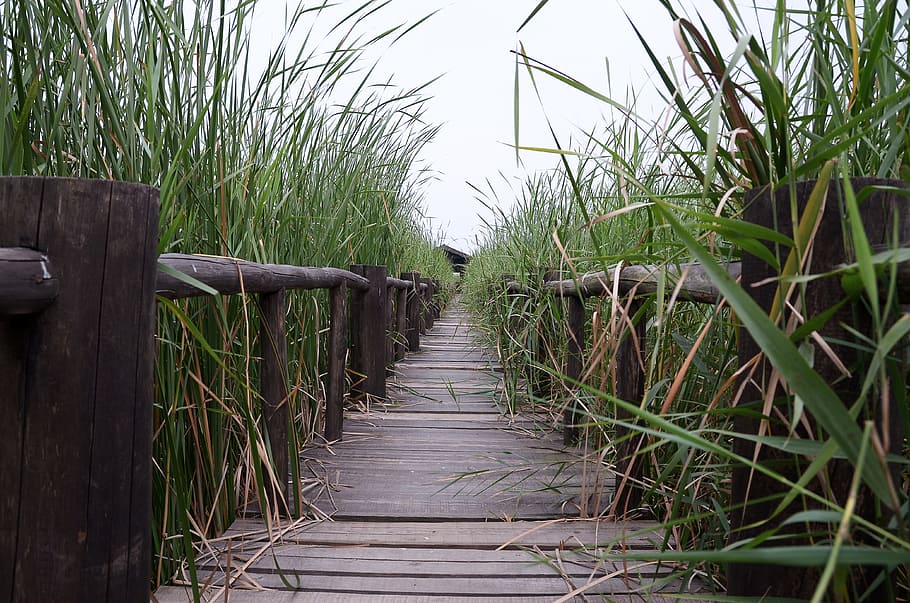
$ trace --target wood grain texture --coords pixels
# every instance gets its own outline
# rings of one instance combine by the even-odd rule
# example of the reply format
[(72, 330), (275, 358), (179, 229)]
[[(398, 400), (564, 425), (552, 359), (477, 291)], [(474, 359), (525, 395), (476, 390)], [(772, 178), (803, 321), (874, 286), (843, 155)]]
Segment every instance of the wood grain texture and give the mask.
[(330, 295), (330, 306), (331, 320), (329, 340), (329, 362), (324, 434), (327, 441), (333, 441), (341, 439), (343, 426), (343, 407), (345, 391), (345, 369), (347, 354), (347, 286), (343, 283), (331, 290)]
[[(628, 320), (625, 326), (623, 338), (618, 347), (615, 360), (615, 395), (620, 399), (636, 403), (643, 401), (645, 390), (645, 375), (643, 361), (645, 357), (646, 330), (647, 316), (640, 314), (636, 322), (635, 318), (644, 304), (640, 297), (625, 301), (623, 307)], [(640, 433), (627, 427), (616, 425), (617, 455), (616, 467), (617, 493), (612, 510), (619, 516), (623, 516), (640, 506), (643, 492), (641, 487), (642, 469), (640, 451), (644, 446), (645, 439)], [(626, 410), (616, 407), (617, 420), (632, 421), (633, 415)]]
[[(261, 264), (233, 258), (212, 256), (177, 254), (163, 254), (159, 259), (159, 263), (205, 284), (223, 294), (248, 293), (268, 293), (283, 289), (307, 289), (334, 288), (343, 282), (353, 289), (364, 290), (369, 286), (364, 278), (343, 269), (270, 264)], [(172, 299), (208, 295), (205, 291), (190, 283), (179, 279), (171, 274), (162, 271), (157, 274), (156, 294)]]
[(262, 397), (262, 408), (269, 442), (269, 446), (274, 470), (279, 479), (276, 487), (267, 489), (274, 508), (282, 508), (288, 493), (288, 483), (286, 479), (281, 479), (289, 473), (289, 439), (290, 415), (288, 402), (287, 367), (287, 343), (285, 319), (287, 308), (285, 290), (281, 289), (275, 292), (259, 294), (259, 304), (261, 313), (259, 342), (261, 359), (260, 372), (260, 393)]
[[(619, 294), (624, 295), (634, 291), (638, 295), (652, 294), (656, 292), (662, 279), (666, 278), (675, 286), (679, 282), (679, 298), (697, 302), (713, 304), (720, 298), (720, 293), (700, 264), (690, 263), (672, 267), (641, 265), (627, 266), (621, 269), (617, 277), (615, 271), (594, 273), (581, 276), (577, 281), (573, 279), (547, 282), (546, 287), (557, 295), (589, 297), (612, 294), (615, 279)], [(731, 262), (726, 264), (728, 274), (735, 279), (739, 277), (742, 265), (738, 262)]]
[(387, 310), (388, 292), (386, 284), (387, 270), (386, 266), (352, 265), (350, 271), (364, 278), (370, 283), (368, 289), (353, 296), (350, 302), (349, 342), (350, 348), (350, 370), (352, 381), (352, 398), (363, 399), (368, 396), (372, 398), (381, 399), (386, 397)]
[(0, 472), (0, 491), (4, 492), (0, 525), (0, 582), (10, 599), (18, 601), (146, 601), (149, 595), (151, 496), (151, 437), (154, 286), (158, 218), (157, 191), (142, 185), (104, 181), (46, 178), (12, 178), (0, 180), (0, 244), (16, 243), (53, 257), (61, 288), (56, 301), (39, 315), (6, 323), (1, 331), (3, 354), (16, 345), (22, 353), (18, 366), (1, 371), (0, 381), (11, 384), (2, 394), (11, 398), (7, 407), (14, 410), (3, 424), (3, 462), (16, 461), (20, 469)]
[(406, 305), (407, 323), (406, 338), (409, 352), (417, 352), (420, 348), (420, 337), (421, 333), (420, 324), (420, 302), (422, 298), (418, 287), (420, 283), (420, 276), (419, 272), (406, 272), (401, 274), (401, 279), (411, 281), (414, 286), (408, 290)]

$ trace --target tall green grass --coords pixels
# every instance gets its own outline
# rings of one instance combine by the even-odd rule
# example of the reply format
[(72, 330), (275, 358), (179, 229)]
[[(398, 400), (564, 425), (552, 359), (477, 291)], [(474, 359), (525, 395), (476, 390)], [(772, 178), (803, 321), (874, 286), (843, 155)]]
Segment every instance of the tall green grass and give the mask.
[[(687, 17), (679, 2), (658, 0), (667, 17), (666, 35), (679, 34), (681, 60), (672, 64), (657, 56), (643, 30), (637, 30), (669, 110), (653, 119), (577, 81), (529, 57), (517, 57), (528, 78), (552, 77), (584, 94), (603, 100), (609, 121), (591, 129), (584, 149), (560, 149), (560, 174), (533, 179), (512, 210), (495, 218), (467, 278), (475, 307), (487, 318), (491, 337), (498, 342), (516, 392), (532, 393), (536, 373), (565, 374), (565, 332), (559, 304), (533, 292), (540, 260), (562, 269), (563, 279), (588, 270), (611, 270), (619, 261), (665, 265), (698, 259), (714, 274), (732, 311), (669, 301), (674, 282), (667, 280), (664, 292), (647, 301), (645, 398), (621, 401), (614, 396), (613, 354), (625, 332), (622, 300), (600, 299), (587, 302), (592, 321), (581, 399), (586, 412), (593, 459), (612, 458), (618, 425), (643, 435), (644, 513), (663, 520), (674, 548), (662, 556), (723, 589), (726, 563), (746, 561), (818, 567), (818, 582), (809, 586), (812, 601), (900, 600), (909, 585), (906, 484), (887, 480), (878, 465), (884, 461), (869, 420), (885, 395), (903, 409), (906, 399), (906, 365), (900, 342), (907, 324), (891, 293), (880, 302), (868, 302), (875, 332), (847, 343), (869, 351), (859, 377), (864, 393), (845, 407), (805, 360), (811, 349), (804, 330), (794, 330), (802, 303), (799, 285), (778, 322), (760, 312), (740, 287), (720, 274), (718, 263), (758, 248), (763, 236), (737, 225), (745, 190), (763, 185), (778, 186), (811, 177), (833, 182), (856, 174), (908, 179), (908, 138), (910, 10), (902, 3), (820, 0), (800, 9), (783, 2), (755, 2), (751, 8), (720, 1), (699, 4), (698, 11), (719, 14), (727, 29), (710, 31), (699, 14)], [(799, 479), (785, 476), (735, 452), (733, 418), (746, 411), (738, 407), (736, 341), (747, 328), (789, 386), (778, 394), (793, 426), (803, 417), (813, 429), (792, 428), (789, 438), (758, 437), (763, 445), (800, 464)], [(765, 474), (782, 486), (777, 514), (755, 537), (734, 536), (729, 469), (736, 463)], [(888, 273), (888, 259), (873, 257), (854, 217), (844, 229), (845, 247), (856, 252), (859, 289), (877, 299), (875, 274)], [(835, 489), (809, 489), (812, 480), (830, 481), (834, 458), (846, 459), (853, 481), (842, 488), (849, 496), (834, 495)], [(488, 301), (500, 273), (512, 273), (531, 287), (529, 295)], [(759, 545), (773, 543), (791, 528), (813, 547), (785, 545), (763, 552)], [(558, 386), (532, 401), (557, 411), (569, 398)], [(812, 278), (811, 269), (791, 270), (780, 257), (782, 285)], [(542, 356), (531, 349), (540, 332), (548, 332), (548, 352)], [(900, 591), (874, 591), (874, 579), (894, 580)], [(847, 192), (843, 206), (853, 214), (862, 198)], [(797, 232), (788, 234), (803, 252), (812, 241)], [(858, 515), (853, 496), (866, 497), (867, 515)], [(907, 416), (900, 412), (900, 428), (907, 434)], [(755, 14), (764, 27), (753, 30)], [(805, 514), (787, 505), (795, 500)], [(621, 410), (634, 419), (618, 419)]]
[[(209, 0), (167, 3), (153, 0), (49, 1), (25, 0), (0, 7), (0, 169), (2, 173), (107, 178), (143, 182), (161, 188), (160, 251), (217, 254), (264, 262), (346, 267), (353, 263), (387, 264), (391, 274), (410, 269), (450, 281), (452, 271), (422, 219), (421, 174), (415, 161), (437, 130), (422, 119), (426, 99), (420, 90), (402, 90), (384, 82), (377, 87), (361, 57), (362, 48), (383, 39), (358, 37), (368, 14), (382, 3), (366, 0), (334, 25), (341, 41), (325, 50), (309, 29), (325, 7), (300, 8), (289, 15), (262, 72), (254, 71), (249, 26), (259, 3)], [(256, 389), (257, 311), (253, 297), (237, 296), (158, 305), (154, 459), (154, 583), (164, 583), (182, 570), (194, 582), (193, 545), (224, 530), (242, 509), (272, 486)], [(291, 293), (288, 378), (298, 446), (320, 428), (328, 318), (324, 293)]]

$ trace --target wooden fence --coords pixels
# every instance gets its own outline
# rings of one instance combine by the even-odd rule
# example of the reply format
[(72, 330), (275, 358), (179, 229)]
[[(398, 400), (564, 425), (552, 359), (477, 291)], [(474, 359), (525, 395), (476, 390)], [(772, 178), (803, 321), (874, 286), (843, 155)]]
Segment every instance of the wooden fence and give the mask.
[(260, 388), (267, 434), (276, 474), (286, 480), (289, 459), (286, 318), (288, 290), (329, 289), (330, 323), (325, 435), (328, 441), (341, 439), (346, 376), (350, 376), (353, 397), (385, 396), (388, 367), (420, 346), (420, 336), (438, 317), (437, 282), (412, 271), (390, 278), (384, 266), (355, 265), (349, 270), (261, 264), (219, 257), (167, 254), (157, 258), (158, 192), (149, 186), (104, 181), (43, 178), (0, 178), (0, 369), (0, 388), (4, 412), (0, 435), (0, 601), (149, 601), (151, 549), (151, 469), (155, 296), (174, 299), (208, 295), (199, 283), (222, 294), (257, 293), (261, 313)]
[[(608, 296), (623, 307), (625, 329), (615, 356), (616, 370), (615, 393), (618, 398), (635, 403), (645, 400), (645, 374), (638, 353), (645, 354), (645, 329), (649, 319), (642, 299), (658, 292), (659, 277), (677, 285), (671, 290), (676, 299), (708, 304), (721, 303), (723, 296), (699, 264), (685, 264), (674, 267), (632, 266), (561, 281), (549, 270), (538, 285), (531, 287), (516, 282), (510, 274), (502, 276), (513, 309), (523, 307), (518, 297), (539, 291), (560, 296), (564, 301), (567, 336), (566, 389), (583, 380), (586, 330), (585, 298)], [(832, 273), (849, 261), (851, 250), (845, 246), (843, 232), (847, 219), (840, 187), (832, 184), (817, 224), (812, 250), (812, 271), (823, 276), (804, 285), (804, 321), (825, 314), (827, 318), (814, 335), (826, 341), (831, 354), (817, 352), (813, 366), (846, 405), (852, 405), (862, 393), (861, 375), (845, 376), (838, 364), (853, 366), (859, 361), (859, 346), (850, 344), (851, 332), (872, 336), (872, 324), (860, 298), (847, 304), (839, 277)], [(855, 178), (852, 186), (857, 192), (870, 185), (858, 209), (869, 244), (877, 251), (910, 246), (910, 205), (906, 201), (907, 183)], [(733, 467), (731, 506), (741, 511), (731, 512), (732, 542), (753, 536), (769, 527), (763, 522), (770, 516), (784, 487), (776, 480), (757, 474), (744, 465)], [(812, 596), (814, 581), (806, 568), (785, 568), (767, 564), (736, 563), (728, 568), (728, 592), (732, 595)], [(748, 331), (741, 329), (738, 348), (740, 405), (754, 407), (755, 413), (740, 413), (734, 421), (735, 432), (759, 435), (763, 403), (773, 369)], [(814, 183), (798, 183), (793, 190), (784, 187), (776, 191), (761, 188), (746, 195), (744, 220), (768, 229), (792, 234), (792, 216), (802, 214)], [(613, 512), (621, 516), (640, 506), (643, 492), (640, 453), (644, 436), (619, 426), (616, 464), (617, 481)], [(770, 312), (775, 298), (773, 283), (779, 274), (762, 259), (744, 251), (742, 262), (728, 263), (726, 270), (765, 312)], [(875, 421), (890, 443), (889, 453), (900, 455), (904, 437), (897, 420), (887, 420), (901, 412), (892, 400), (883, 400)], [(897, 263), (893, 281), (881, 283), (882, 295), (891, 289), (903, 304), (910, 300), (910, 262)], [(563, 419), (565, 443), (577, 442), (581, 417), (574, 393), (567, 402)], [(832, 470), (838, 476), (831, 489), (836, 500), (845, 501), (853, 469), (843, 461), (832, 461)], [(736, 440), (733, 451), (742, 458), (751, 458), (755, 452), (753, 442), (744, 438)], [(779, 467), (783, 455), (765, 446), (756, 460)], [(876, 517), (873, 495), (862, 498), (867, 506), (858, 512), (865, 517)], [(770, 255), (785, 256), (790, 248), (767, 244)], [(628, 413), (618, 409), (616, 418), (627, 423), (634, 420)], [(795, 213), (791, 201), (794, 196), (799, 206)], [(794, 473), (787, 478), (797, 482), (799, 475)], [(539, 349), (530, 351), (540, 359)]]

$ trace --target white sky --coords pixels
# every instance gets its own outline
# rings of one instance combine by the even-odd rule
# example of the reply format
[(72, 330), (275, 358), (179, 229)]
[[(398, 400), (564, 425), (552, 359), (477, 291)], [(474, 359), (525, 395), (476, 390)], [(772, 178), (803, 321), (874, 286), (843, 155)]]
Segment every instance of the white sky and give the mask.
[[(375, 34), (390, 26), (414, 22), (436, 10), (440, 11), (391, 47), (372, 49), (368, 60), (378, 60), (377, 82), (391, 75), (394, 83), (403, 88), (413, 88), (442, 75), (426, 92), (432, 97), (426, 115), (427, 121), (444, 125), (436, 140), (425, 149), (424, 160), (439, 176), (426, 188), (425, 203), (432, 228), (444, 232), (447, 244), (468, 251), (474, 248), (483, 215), (490, 216), (468, 183), (489, 191), (489, 179), (501, 205), (507, 206), (528, 170), (552, 168), (556, 162), (554, 155), (522, 151), (523, 168), (515, 165), (513, 117), (515, 58), (511, 51), (521, 42), (529, 55), (578, 79), (598, 91), (623, 100), (630, 85), (652, 105), (657, 105), (657, 97), (647, 94), (653, 69), (623, 11), (636, 23), (660, 57), (679, 57), (669, 18), (656, 0), (551, 0), (520, 33), (516, 31), (539, 0), (393, 0), (368, 19), (363, 34)], [(608, 111), (602, 103), (549, 78), (539, 77), (545, 111), (565, 146), (571, 137), (580, 138), (579, 128), (589, 129), (603, 122)], [(553, 147), (553, 141), (525, 71), (522, 72), (520, 145)], [(285, 5), (282, 0), (268, 0), (257, 5), (258, 17), (263, 23), (281, 21)], [(339, 7), (318, 17), (331, 27), (335, 17), (359, 7), (363, 0), (340, 0)], [(693, 0), (698, 7), (711, 5), (707, 0)]]

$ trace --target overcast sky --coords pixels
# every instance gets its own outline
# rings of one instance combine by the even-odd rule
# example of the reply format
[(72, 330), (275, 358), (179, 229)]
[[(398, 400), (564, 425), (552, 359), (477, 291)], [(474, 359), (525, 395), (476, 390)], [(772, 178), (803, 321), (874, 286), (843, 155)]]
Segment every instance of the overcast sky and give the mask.
[[(642, 111), (655, 113), (661, 109), (650, 82), (653, 72), (628, 20), (635, 22), (661, 57), (679, 57), (670, 21), (656, 0), (551, 0), (523, 30), (517, 31), (539, 0), (393, 0), (370, 17), (364, 33), (377, 33), (388, 27), (416, 21), (435, 11), (439, 12), (390, 47), (373, 49), (367, 59), (378, 60), (377, 81), (391, 75), (394, 83), (408, 89), (442, 76), (426, 90), (432, 97), (425, 118), (443, 126), (435, 141), (425, 149), (424, 159), (438, 177), (426, 190), (425, 203), (432, 227), (445, 233), (445, 241), (458, 248), (473, 249), (483, 215), (490, 216), (469, 184), (487, 191), (491, 187), (505, 208), (528, 171), (554, 167), (554, 155), (522, 151), (522, 167), (515, 165), (513, 111), (516, 50), (521, 42), (528, 54), (621, 101), (631, 86), (643, 97)], [(608, 118), (608, 109), (600, 102), (546, 77), (538, 79), (544, 108), (537, 101), (526, 74), (522, 72), (520, 145), (552, 148), (553, 142), (543, 113), (550, 119), (563, 144)], [(339, 8), (320, 17), (329, 26), (337, 20), (333, 16), (354, 10), (363, 0), (341, 0)], [(281, 1), (269, 0), (258, 18), (274, 27)]]

